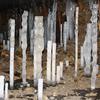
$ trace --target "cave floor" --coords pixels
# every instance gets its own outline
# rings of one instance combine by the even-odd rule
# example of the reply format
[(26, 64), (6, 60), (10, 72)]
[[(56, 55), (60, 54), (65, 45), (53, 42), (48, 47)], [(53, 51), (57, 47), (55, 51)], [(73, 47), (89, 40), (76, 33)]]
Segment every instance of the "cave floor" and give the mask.
[[(76, 80), (74, 77), (74, 47), (73, 42), (71, 46), (70, 44), (68, 47), (68, 53), (64, 53), (63, 50), (63, 48), (59, 47), (57, 47), (57, 55), (56, 53), (57, 61), (56, 60), (57, 64), (58, 65), (60, 61), (69, 60), (69, 65), (67, 68), (64, 64), (64, 76), (60, 83), (55, 85), (56, 86), (49, 85), (47, 84), (46, 79), (46, 49), (43, 53), (43, 70), (44, 86), (43, 94), (44, 96), (43, 100), (79, 100), (100, 100), (100, 76), (98, 73), (97, 78), (96, 85), (96, 89), (92, 91), (90, 90), (91, 84), (90, 85), (91, 79), (91, 77), (88, 77), (84, 76), (84, 74), (83, 70), (80, 66), (80, 57), (78, 60), (78, 76)], [(30, 86), (22, 88), (21, 85), (22, 80), (21, 79), (21, 64), (22, 58), (21, 49), (17, 49), (15, 53), (15, 78), (14, 76), (15, 82), (14, 81), (15, 85), (13, 90), (11, 90), (9, 88), (9, 99), (12, 100), (38, 100), (36, 99), (37, 95), (37, 90), (33, 85), (33, 68), (32, 59), (29, 52), (29, 48), (27, 51), (27, 80), (30, 85)], [(5, 75), (7, 81), (9, 82), (9, 51), (5, 50), (2, 50), (0, 53), (0, 74), (1, 74)]]

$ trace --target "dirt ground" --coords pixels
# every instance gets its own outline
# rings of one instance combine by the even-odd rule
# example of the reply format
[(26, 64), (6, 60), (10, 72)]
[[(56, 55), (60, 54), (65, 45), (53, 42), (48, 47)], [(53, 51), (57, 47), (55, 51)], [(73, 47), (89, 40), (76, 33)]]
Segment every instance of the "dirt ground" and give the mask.
[[(80, 65), (80, 58), (79, 56), (78, 71), (78, 76), (76, 80), (74, 77), (74, 42), (69, 41), (68, 45), (69, 44), (72, 44), (68, 46), (68, 52), (66, 53), (63, 52), (63, 48), (59, 47), (57, 47), (57, 52), (56, 56), (57, 60), (57, 66), (61, 60), (62, 61), (69, 60), (69, 65), (67, 68), (65, 64), (64, 65), (64, 76), (60, 83), (61, 84), (56, 84), (55, 86), (49, 85), (47, 84), (46, 79), (46, 49), (43, 53), (43, 69), (44, 87), (43, 93), (44, 97), (43, 100), (79, 100), (100, 100), (100, 75), (97, 76), (96, 89), (93, 91), (90, 90), (90, 77), (88, 77), (84, 76), (84, 74), (83, 70)], [(37, 100), (37, 90), (33, 85), (33, 69), (32, 58), (30, 55), (29, 50), (27, 50), (27, 80), (30, 85), (27, 87), (21, 87), (21, 81), (22, 83), (21, 76), (21, 62), (22, 60), (21, 49), (17, 49), (15, 55), (15, 86), (13, 90), (10, 90), (9, 88), (9, 99), (12, 100)], [(0, 54), (0, 74), (2, 74), (6, 76), (6, 81), (10, 82), (9, 81), (9, 51), (5, 50), (3, 50)]]

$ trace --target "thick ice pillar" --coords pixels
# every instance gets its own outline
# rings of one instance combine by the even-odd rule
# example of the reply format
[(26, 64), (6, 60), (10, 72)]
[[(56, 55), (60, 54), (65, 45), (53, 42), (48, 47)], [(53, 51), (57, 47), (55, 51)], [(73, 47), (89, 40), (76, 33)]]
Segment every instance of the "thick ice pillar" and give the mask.
[(51, 81), (51, 68), (52, 62), (51, 64), (52, 54), (52, 41), (48, 41), (47, 48), (47, 81), (50, 85)]
[(27, 20), (28, 12), (26, 11), (25, 10), (22, 16), (22, 28), (21, 33), (22, 31), (21, 40), (22, 45), (21, 43), (22, 51), (22, 58), (23, 56), (22, 61), (22, 81), (23, 85), (26, 85), (27, 84), (26, 79), (26, 56), (27, 42)]
[(42, 77), (42, 52), (44, 48), (44, 37), (43, 39), (44, 34), (43, 21), (43, 16), (37, 16), (35, 17), (34, 28), (34, 86), (37, 86), (38, 80), (38, 79)]
[(92, 13), (91, 21), (92, 23), (92, 35), (91, 33), (92, 37), (92, 55), (93, 59), (92, 63), (93, 65), (92, 66), (96, 64), (97, 64), (97, 26), (98, 12), (98, 5), (97, 4), (93, 4)]
[(14, 84), (14, 53), (15, 39), (15, 20), (14, 19), (10, 19), (9, 21), (10, 31), (10, 87), (13, 88)]
[(4, 85), (5, 77), (4, 76), (0, 76), (0, 100), (3, 100), (4, 98)]
[(84, 69), (85, 73), (85, 75), (90, 75), (91, 71), (91, 66), (90, 68), (91, 64), (91, 45), (92, 47), (91, 40), (91, 36), (92, 28), (90, 23), (88, 24), (87, 25), (87, 34), (86, 35), (84, 44), (83, 49), (84, 57), (85, 63), (86, 65)]
[(56, 43), (53, 43), (52, 54), (52, 84), (55, 84), (56, 82)]
[(92, 59), (93, 57), (92, 64), (92, 71), (91, 84), (91, 89), (95, 89), (96, 77), (96, 76), (98, 72), (97, 58), (97, 26), (98, 12), (98, 4), (93, 4), (91, 8), (92, 12), (91, 23), (92, 21), (92, 35), (91, 33), (92, 37)]
[(78, 17), (79, 11), (79, 7), (77, 7), (76, 10), (76, 14), (75, 27), (75, 77), (77, 77), (78, 64)]

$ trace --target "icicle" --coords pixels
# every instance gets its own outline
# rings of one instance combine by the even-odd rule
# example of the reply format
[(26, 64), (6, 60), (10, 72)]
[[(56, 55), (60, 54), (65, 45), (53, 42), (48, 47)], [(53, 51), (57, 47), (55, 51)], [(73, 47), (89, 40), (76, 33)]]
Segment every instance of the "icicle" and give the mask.
[(48, 32), (47, 37), (47, 41), (51, 40), (51, 13), (49, 9), (48, 19), (47, 22), (48, 22), (47, 29), (47, 34)]
[(32, 11), (30, 10), (28, 14), (28, 29), (30, 37), (30, 52), (31, 56), (33, 53), (32, 54), (33, 50), (33, 44), (32, 46), (33, 42), (33, 34), (35, 33), (32, 32), (33, 28), (34, 24), (33, 26), (34, 21)]
[(60, 78), (63, 79), (63, 62), (60, 62), (60, 74), (61, 74)]
[(44, 17), (44, 48), (47, 48), (47, 44), (48, 36), (47, 38), (48, 32), (47, 21), (47, 17)]
[(83, 50), (83, 46), (81, 46), (81, 66), (83, 69), (84, 65), (84, 57)]
[(63, 36), (64, 46), (64, 50), (66, 53), (67, 46), (68, 34), (68, 24), (69, 23), (65, 22), (64, 23)]
[(75, 28), (75, 77), (77, 77), (78, 64), (78, 17), (79, 11), (79, 7), (77, 7), (76, 10), (76, 15)]
[(55, 84), (56, 80), (56, 74), (55, 76), (56, 72), (56, 43), (53, 43), (52, 54), (52, 84)]
[(52, 55), (51, 57), (52, 53), (52, 41), (48, 41), (47, 48), (47, 81), (50, 85), (51, 81), (51, 64), (52, 66), (51, 61)]
[(67, 0), (66, 5), (66, 16), (68, 24), (68, 38), (73, 39), (74, 37), (74, 32), (75, 34), (74, 29), (75, 21), (74, 23), (75, 18), (74, 20), (75, 7), (75, 2), (74, 4), (71, 0)]
[(4, 39), (3, 41), (3, 48), (5, 51), (6, 48), (6, 44)]
[(8, 39), (7, 41), (7, 49), (9, 52), (10, 48), (10, 43)]
[(22, 37), (22, 31), (23, 30), (19, 29), (19, 47), (21, 47)]
[(62, 36), (63, 38), (63, 33), (62, 24), (60, 26), (60, 44), (62, 48), (63, 44), (63, 39)]
[(61, 71), (60, 66), (57, 66), (57, 73), (56, 77), (57, 75), (56, 79), (57, 83), (60, 83), (61, 73), (60, 69)]
[(30, 39), (30, 50), (31, 56), (33, 54), (34, 50), (34, 28), (33, 30), (32, 28), (31, 32), (30, 36), (31, 34)]

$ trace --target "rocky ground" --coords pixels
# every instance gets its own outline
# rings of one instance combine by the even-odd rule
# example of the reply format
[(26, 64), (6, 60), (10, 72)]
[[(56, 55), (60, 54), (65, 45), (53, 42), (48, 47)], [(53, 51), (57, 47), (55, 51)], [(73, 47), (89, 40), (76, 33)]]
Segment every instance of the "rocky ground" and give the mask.
[[(84, 74), (83, 70), (80, 65), (80, 58), (79, 56), (78, 71), (78, 76), (76, 80), (74, 77), (74, 43), (69, 41), (69, 44), (72, 44), (68, 46), (68, 52), (67, 54), (63, 52), (63, 48), (59, 47), (57, 49), (57, 66), (61, 60), (62, 61), (69, 60), (69, 64), (70, 63), (68, 67), (64, 64), (64, 77), (61, 81), (60, 84), (56, 84), (55, 86), (49, 85), (47, 84), (46, 79), (46, 51), (43, 52), (43, 69), (44, 87), (44, 96), (43, 100), (78, 100), (100, 100), (100, 76), (98, 73), (96, 85), (96, 89), (93, 91), (90, 90), (90, 77), (88, 77), (84, 76)], [(33, 68), (32, 59), (29, 53), (29, 50), (27, 50), (27, 80), (30, 85), (27, 87), (21, 87), (21, 59), (22, 61), (21, 49), (18, 49), (15, 54), (15, 87), (13, 90), (9, 90), (9, 99), (12, 100), (37, 100), (37, 90), (33, 85)], [(6, 81), (10, 80), (9, 79), (9, 52), (5, 50), (3, 50), (0, 54), (0, 74), (2, 74), (6, 76)]]

